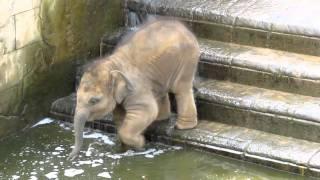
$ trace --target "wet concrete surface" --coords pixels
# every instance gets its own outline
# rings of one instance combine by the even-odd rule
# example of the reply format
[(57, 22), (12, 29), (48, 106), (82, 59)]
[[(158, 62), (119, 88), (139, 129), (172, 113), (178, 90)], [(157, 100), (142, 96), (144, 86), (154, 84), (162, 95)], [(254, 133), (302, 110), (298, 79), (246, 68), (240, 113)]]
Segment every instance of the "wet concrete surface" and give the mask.
[(127, 0), (127, 8), (130, 13), (132, 12), (146, 16), (146, 14), (154, 14), (162, 16), (171, 16), (179, 19), (183, 19), (194, 32), (200, 37), (216, 40), (256, 46), (277, 49), (294, 52), (310, 54), (320, 56), (319, 48), (320, 44), (319, 38), (320, 34), (319, 22), (314, 17), (320, 12), (319, 3), (311, 0), (299, 1), (288, 1), (246, 0), (234, 1), (224, 0), (214, 1), (192, 0), (182, 1), (156, 0), (152, 1), (148, 0)]
[(278, 75), (288, 76), (297, 78), (313, 80), (320, 80), (320, 74), (318, 70), (320, 66), (320, 58), (316, 56), (305, 55), (275, 50), (264, 48), (260, 48), (221, 42), (215, 41), (203, 40), (199, 39), (202, 55), (202, 59), (210, 62), (251, 69), (259, 71), (267, 72), (272, 73)]
[(200, 119), (212, 119), (215, 121), (264, 131), (281, 135), (319, 142), (319, 133), (320, 127), (318, 114), (320, 106), (319, 98), (305, 96), (270, 90), (223, 81), (209, 80), (205, 80), (197, 85), (198, 112)]
[(197, 97), (202, 100), (211, 101), (221, 104), (262, 112), (276, 114), (290, 117), (303, 119), (312, 121), (318, 123), (320, 122), (319, 116), (320, 108), (320, 98), (313, 97), (294, 94), (278, 91), (271, 90), (249, 86), (233, 83), (221, 81), (211, 80), (206, 80), (199, 84)]
[[(252, 162), (282, 170), (308, 176), (318, 176), (317, 172), (318, 170), (318, 153), (320, 149), (320, 144), (303, 140), (291, 138), (240, 127), (227, 125), (205, 120), (201, 120), (196, 129), (181, 131), (175, 131), (170, 136), (159, 133), (155, 134), (157, 140), (185, 145), (203, 149), (227, 156)], [(166, 126), (163, 122), (162, 126)], [(157, 128), (162, 125), (158, 125)]]

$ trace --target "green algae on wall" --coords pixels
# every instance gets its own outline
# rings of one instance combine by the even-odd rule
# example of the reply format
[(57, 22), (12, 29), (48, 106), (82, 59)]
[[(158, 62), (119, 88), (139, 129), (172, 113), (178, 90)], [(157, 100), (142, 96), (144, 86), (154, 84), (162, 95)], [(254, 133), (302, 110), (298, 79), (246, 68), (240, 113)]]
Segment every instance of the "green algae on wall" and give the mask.
[(90, 56), (97, 53), (99, 50), (98, 46), (102, 34), (106, 32), (115, 30), (120, 24), (122, 20), (120, 6), (120, 0), (75, 0), (71, 1), (55, 0), (56, 1), (48, 0), (43, 0), (40, 13), (43, 19), (41, 22), (41, 30), (43, 39), (48, 45), (53, 46), (55, 53), (53, 60), (57, 61), (61, 60), (86, 56)]
[[(91, 58), (99, 55), (99, 47), (100, 39), (104, 33), (114, 31), (121, 25), (122, 15), (120, 0), (72, 0), (68, 1), (62, 0), (47, 0), (37, 1), (33, 0), (19, 1), (7, 0), (2, 8), (20, 7), (14, 9), (14, 11), (1, 11), (0, 32), (5, 37), (0, 37), (0, 138), (33, 123), (41, 117), (47, 114), (52, 101), (71, 92), (73, 88), (75, 69), (75, 65)], [(22, 9), (18, 13), (17, 9)]]

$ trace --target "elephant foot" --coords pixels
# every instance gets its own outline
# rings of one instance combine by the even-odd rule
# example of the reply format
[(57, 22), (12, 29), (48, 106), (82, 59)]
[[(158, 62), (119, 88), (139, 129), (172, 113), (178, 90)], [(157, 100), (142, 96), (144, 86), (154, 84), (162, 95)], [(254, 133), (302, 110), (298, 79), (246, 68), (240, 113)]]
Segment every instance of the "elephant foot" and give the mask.
[(146, 148), (144, 147), (135, 147), (129, 146), (123, 143), (121, 143), (121, 147), (120, 152), (124, 153), (125, 152), (129, 150), (134, 150), (136, 152), (142, 152), (146, 151)]
[(67, 159), (67, 160), (72, 161), (76, 159), (77, 158), (80, 151), (80, 149), (73, 149), (71, 153), (69, 155)]
[(127, 131), (121, 131), (120, 129), (119, 134), (120, 138), (122, 143), (129, 147), (132, 147), (136, 149), (143, 148), (145, 144), (145, 140), (143, 136), (141, 135), (136, 135), (129, 133), (125, 132)]
[(197, 118), (187, 119), (178, 118), (178, 119), (175, 125), (176, 128), (179, 129), (183, 130), (184, 129), (191, 129), (197, 126)]

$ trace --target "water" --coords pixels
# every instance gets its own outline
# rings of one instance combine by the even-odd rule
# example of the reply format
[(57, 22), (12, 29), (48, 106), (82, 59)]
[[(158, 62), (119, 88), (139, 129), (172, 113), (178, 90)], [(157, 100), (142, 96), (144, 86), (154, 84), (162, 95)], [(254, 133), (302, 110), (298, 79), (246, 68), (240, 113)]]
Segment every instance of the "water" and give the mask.
[(115, 135), (102, 133), (98, 131), (88, 130), (85, 133), (84, 145), (79, 158), (72, 162), (67, 161), (66, 158), (71, 149), (73, 142), (72, 130), (68, 124), (58, 121), (52, 122), (48, 119), (37, 125), (14, 136), (12, 136), (0, 142), (0, 179), (29, 179), (33, 180), (40, 179), (98, 179), (145, 180), (201, 180), (224, 179), (248, 180), (281, 179), (303, 179), (302, 177), (273, 170), (259, 166), (225, 158), (212, 154), (200, 151), (174, 146), (169, 146), (162, 144), (148, 144), (145, 152), (136, 152), (132, 151), (120, 152), (120, 147)]

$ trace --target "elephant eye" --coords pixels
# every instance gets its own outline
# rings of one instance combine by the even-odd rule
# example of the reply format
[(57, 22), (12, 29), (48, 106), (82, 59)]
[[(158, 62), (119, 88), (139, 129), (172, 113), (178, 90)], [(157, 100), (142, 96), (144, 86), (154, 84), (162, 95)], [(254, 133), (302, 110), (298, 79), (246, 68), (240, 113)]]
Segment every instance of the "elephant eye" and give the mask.
[(90, 106), (91, 105), (94, 105), (98, 103), (101, 99), (102, 98), (96, 97), (91, 97), (89, 101)]

